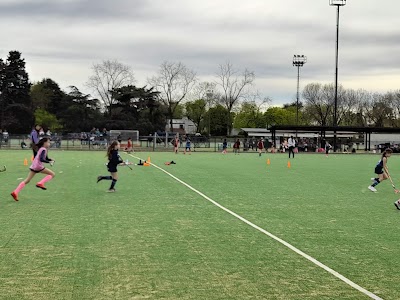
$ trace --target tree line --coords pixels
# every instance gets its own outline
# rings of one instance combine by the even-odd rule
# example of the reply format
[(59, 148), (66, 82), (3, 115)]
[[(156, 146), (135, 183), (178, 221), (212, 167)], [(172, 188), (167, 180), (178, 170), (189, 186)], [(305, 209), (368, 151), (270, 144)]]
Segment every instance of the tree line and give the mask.
[[(54, 132), (74, 132), (89, 131), (92, 127), (112, 129), (134, 129), (145, 135), (164, 130), (168, 119), (172, 129), (172, 119), (186, 117), (194, 122), (196, 131), (205, 135), (229, 135), (233, 128), (263, 128), (273, 125), (295, 125), (297, 109), (299, 113), (298, 125), (332, 125), (334, 109), (334, 84), (311, 83), (305, 86), (302, 92), (302, 100), (297, 107), (297, 102), (289, 102), (281, 107), (274, 107), (270, 98), (260, 94), (254, 86), (255, 73), (246, 69), (239, 71), (229, 62), (220, 65), (212, 82), (201, 82), (194, 71), (180, 62), (163, 62), (155, 75), (147, 79), (146, 85), (137, 87), (133, 71), (130, 67), (119, 62), (107, 60), (92, 66), (92, 73), (85, 85), (93, 91), (93, 95), (83, 93), (75, 86), (70, 86), (67, 91), (62, 90), (54, 80), (47, 78), (31, 84), (21, 53), (17, 51), (10, 51), (6, 60), (0, 59), (0, 127), (12, 133), (27, 133), (35, 122)], [(400, 125), (400, 90), (383, 93), (375, 93), (364, 90), (346, 89), (339, 85), (338, 92), (338, 125), (393, 127)]]

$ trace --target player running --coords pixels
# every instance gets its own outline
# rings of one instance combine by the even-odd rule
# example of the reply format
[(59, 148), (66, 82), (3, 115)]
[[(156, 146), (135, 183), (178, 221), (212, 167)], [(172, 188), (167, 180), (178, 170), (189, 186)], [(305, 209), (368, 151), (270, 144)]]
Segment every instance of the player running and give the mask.
[(118, 178), (117, 167), (119, 165), (125, 165), (125, 164), (121, 157), (119, 156), (118, 151), (120, 147), (120, 143), (117, 141), (113, 141), (110, 145), (107, 150), (107, 156), (109, 161), (107, 165), (107, 168), (111, 175), (112, 176), (98, 176), (97, 179), (97, 183), (101, 181), (102, 180), (112, 180), (111, 185), (109, 189), (108, 188), (108, 192), (115, 192), (115, 186), (117, 182)]
[(50, 138), (42, 138), (37, 145), (36, 145), (38, 149), (37, 154), (34, 159), (30, 167), (30, 171), (26, 179), (19, 184), (18, 186), (11, 194), (15, 201), (18, 201), (18, 195), (21, 190), (26, 186), (37, 173), (42, 173), (47, 175), (40, 181), (35, 186), (43, 190), (47, 190), (44, 184), (54, 178), (55, 174), (53, 171), (44, 167), (43, 163), (50, 163), (51, 167), (55, 161), (47, 157), (47, 151), (50, 146)]
[(381, 182), (389, 178), (389, 174), (387, 166), (387, 161), (393, 152), (392, 149), (388, 148), (382, 154), (382, 156), (375, 168), (375, 172), (378, 176), (375, 178), (371, 178), (374, 182), (367, 188), (373, 192), (377, 192), (376, 188), (375, 187)]

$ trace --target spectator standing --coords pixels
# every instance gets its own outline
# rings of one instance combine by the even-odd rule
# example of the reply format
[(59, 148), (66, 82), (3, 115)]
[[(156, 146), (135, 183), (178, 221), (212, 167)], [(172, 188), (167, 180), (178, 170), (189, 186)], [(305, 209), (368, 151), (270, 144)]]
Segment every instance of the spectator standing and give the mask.
[(292, 152), (292, 156), (294, 159), (294, 149), (296, 145), (296, 142), (294, 138), (293, 137), (292, 135), (288, 140), (289, 155), (289, 159)]
[(7, 144), (8, 143), (9, 135), (9, 134), (5, 128), (2, 133), (4, 142)]
[(327, 158), (329, 154), (329, 150), (330, 150), (332, 146), (330, 145), (328, 141), (326, 141), (325, 144), (325, 150), (326, 156)]
[(228, 153), (227, 152), (227, 141), (225, 138), (222, 145), (223, 152), (222, 150), (223, 155), (224, 154)]
[(39, 141), (40, 131), (42, 130), (41, 126), (38, 124), (37, 123), (33, 129), (32, 129), (30, 137), (31, 139), (31, 146), (33, 151), (33, 155), (35, 158), (38, 150), (37, 144), (39, 143)]
[(257, 147), (259, 155), (260, 158), (262, 153), (262, 152), (264, 148), (264, 143), (262, 139), (259, 139), (258, 144), (257, 142)]
[(238, 139), (237, 138), (236, 142), (235, 142), (233, 147), (234, 151), (235, 154), (239, 154), (240, 148), (240, 140)]

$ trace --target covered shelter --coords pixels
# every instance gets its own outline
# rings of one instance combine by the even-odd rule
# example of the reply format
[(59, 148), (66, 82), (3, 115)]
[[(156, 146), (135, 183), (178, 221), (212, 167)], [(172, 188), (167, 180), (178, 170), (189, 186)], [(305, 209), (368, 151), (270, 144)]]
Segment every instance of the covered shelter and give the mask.
[(374, 133), (400, 134), (400, 128), (388, 127), (376, 127), (340, 126), (309, 126), (283, 125), (273, 125), (268, 128), (274, 142), (276, 141), (277, 134), (285, 134), (290, 133), (296, 135), (303, 133), (311, 133), (318, 134), (321, 138), (325, 138), (328, 136), (334, 136), (334, 143), (333, 145), (336, 152), (337, 146), (337, 137), (345, 136), (351, 134), (364, 134), (364, 139), (365, 151), (371, 151), (371, 134)]
[(268, 136), (271, 136), (270, 130), (269, 130), (265, 128), (242, 128), (240, 129), (248, 135), (248, 137), (258, 137), (258, 138), (262, 137), (264, 138)]

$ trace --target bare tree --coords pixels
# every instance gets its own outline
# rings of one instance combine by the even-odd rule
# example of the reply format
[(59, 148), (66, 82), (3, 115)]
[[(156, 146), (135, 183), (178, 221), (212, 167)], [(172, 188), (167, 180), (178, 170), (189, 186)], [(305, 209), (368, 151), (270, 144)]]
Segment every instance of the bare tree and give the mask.
[(347, 90), (343, 90), (340, 96), (340, 103), (338, 103), (338, 124), (343, 125), (354, 125), (352, 126), (360, 125), (360, 120), (357, 116), (357, 109), (359, 106), (360, 101), (358, 91), (351, 89)]
[(185, 100), (195, 84), (197, 80), (195, 72), (191, 70), (181, 63), (169, 62), (166, 61), (161, 64), (158, 75), (148, 78), (148, 83), (156, 89), (160, 94), (161, 101), (167, 106), (168, 114), (170, 121), (170, 130), (173, 131), (173, 116), (178, 104)]
[(370, 108), (372, 104), (373, 100), (373, 94), (370, 92), (362, 89), (358, 89), (356, 92), (356, 96), (358, 100), (357, 103), (356, 107), (356, 111), (357, 125), (364, 126), (368, 126), (371, 122), (369, 115)]
[(92, 68), (93, 72), (93, 75), (89, 77), (89, 81), (85, 84), (96, 92), (111, 117), (112, 111), (112, 107), (115, 101), (112, 95), (111, 91), (115, 89), (120, 88), (127, 85), (131, 85), (135, 82), (134, 75), (130, 67), (119, 62), (115, 60), (111, 61), (107, 60), (99, 64), (94, 64)]
[(190, 95), (191, 100), (197, 100), (201, 99), (205, 100), (211, 103), (207, 103), (210, 105), (214, 104), (214, 103), (217, 98), (216, 96), (217, 92), (216, 83), (212, 82), (199, 82), (193, 89)]
[(255, 90), (257, 91), (249, 92), (246, 98), (246, 101), (250, 102), (255, 104), (257, 108), (257, 112), (262, 112), (266, 111), (271, 104), (272, 103), (272, 99), (271, 98), (267, 96), (263, 96), (260, 92), (261, 91)]
[(400, 115), (400, 90), (396, 90), (398, 91), (389, 92), (387, 93), (387, 97), (391, 99), (389, 99), (392, 109), (393, 117), (393, 122), (392, 126), (397, 127), (399, 127), (400, 123), (400, 119), (399, 121)]
[(238, 103), (240, 99), (244, 97), (247, 91), (246, 88), (253, 84), (255, 77), (255, 73), (246, 69), (239, 75), (239, 71), (235, 70), (230, 62), (226, 62), (225, 64), (219, 66), (219, 71), (217, 75), (217, 79), (216, 83), (221, 87), (222, 91), (220, 100), (222, 105), (224, 105), (228, 111), (227, 122), (227, 135), (231, 134), (232, 124), (232, 118), (231, 113), (233, 109)]
[(323, 90), (323, 86), (319, 83), (310, 83), (304, 87), (302, 95), (305, 102), (305, 110), (308, 115), (310, 115), (311, 119), (316, 122), (321, 126), (326, 126), (328, 122), (327, 121), (328, 117), (333, 110), (333, 103), (328, 101), (324, 94)]
[[(335, 98), (335, 88), (333, 84), (329, 84), (323, 85), (319, 83), (311, 83), (306, 86), (303, 91), (302, 95), (305, 100), (305, 113), (310, 116), (311, 120), (322, 126), (333, 125)], [(344, 88), (342, 86), (338, 86), (337, 122), (339, 125), (345, 113), (346, 113), (345, 103), (346, 101)]]
[(393, 117), (393, 113), (391, 105), (391, 99), (388, 95), (384, 95), (377, 93), (372, 94), (371, 100), (368, 104), (368, 108), (366, 114), (368, 118), (370, 124), (372, 124), (377, 127), (383, 127), (390, 124)]

